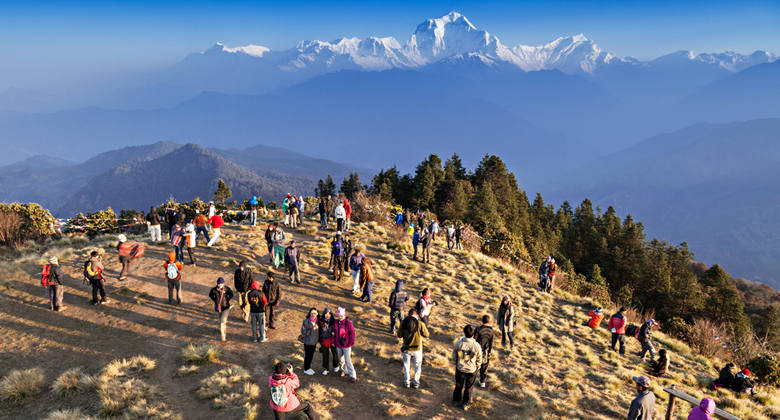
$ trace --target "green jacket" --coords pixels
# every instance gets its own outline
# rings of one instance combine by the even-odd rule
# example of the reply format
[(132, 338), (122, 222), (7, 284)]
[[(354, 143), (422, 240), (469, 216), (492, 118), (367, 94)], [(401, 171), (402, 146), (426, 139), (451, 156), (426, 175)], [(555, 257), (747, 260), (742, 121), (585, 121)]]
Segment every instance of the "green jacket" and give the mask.
[[(397, 337), (402, 338), (403, 340), (401, 348), (402, 352), (413, 351), (411, 352), (422, 350), (423, 346), (423, 338), (428, 338), (430, 335), (425, 323), (421, 322), (418, 317), (414, 316), (410, 317), (407, 317), (402, 321), (401, 326), (397, 332)], [(412, 325), (412, 328), (403, 328), (411, 323), (411, 324), (417, 324), (416, 328)], [(409, 330), (413, 330), (415, 332), (406, 332)]]

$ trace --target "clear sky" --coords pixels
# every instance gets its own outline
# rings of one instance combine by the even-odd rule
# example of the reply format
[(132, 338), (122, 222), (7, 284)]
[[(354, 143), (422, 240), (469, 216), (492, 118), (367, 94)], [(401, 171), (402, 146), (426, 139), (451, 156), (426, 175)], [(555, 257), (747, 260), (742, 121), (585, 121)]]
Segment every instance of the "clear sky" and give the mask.
[(332, 40), (343, 37), (393, 36), (403, 44), (422, 21), (454, 11), (462, 13), (478, 28), (494, 34), (506, 45), (538, 45), (561, 37), (582, 33), (594, 41), (605, 51), (646, 60), (683, 49), (699, 52), (719, 52), (730, 50), (745, 53), (761, 50), (780, 53), (780, 1), (648, 1), (614, 0), (575, 1), (369, 1), (228, 1), (222, 2), (190, 1), (8, 1), (0, 0), (0, 93), (11, 86), (57, 93), (58, 88), (93, 78), (163, 68), (177, 62), (190, 52), (203, 51), (218, 41), (231, 47), (252, 44), (285, 50), (306, 39)]

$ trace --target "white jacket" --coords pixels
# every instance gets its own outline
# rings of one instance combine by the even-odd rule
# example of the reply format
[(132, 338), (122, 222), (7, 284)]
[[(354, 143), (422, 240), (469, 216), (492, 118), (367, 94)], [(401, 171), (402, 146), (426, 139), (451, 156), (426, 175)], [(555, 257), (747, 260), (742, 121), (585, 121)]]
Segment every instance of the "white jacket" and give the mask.
[(343, 205), (339, 204), (335, 209), (334, 211), (334, 215), (336, 219), (346, 219), (346, 213), (344, 208)]

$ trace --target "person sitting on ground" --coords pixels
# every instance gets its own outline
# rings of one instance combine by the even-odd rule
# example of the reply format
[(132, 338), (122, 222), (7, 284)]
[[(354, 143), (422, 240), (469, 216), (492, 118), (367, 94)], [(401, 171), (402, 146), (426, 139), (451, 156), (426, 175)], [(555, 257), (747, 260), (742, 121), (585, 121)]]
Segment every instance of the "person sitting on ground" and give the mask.
[(699, 406), (694, 407), (687, 418), (687, 420), (713, 420), (712, 415), (714, 414), (716, 406), (715, 402), (709, 398), (703, 398), (701, 401)]
[(296, 374), (292, 371), (292, 366), (283, 362), (278, 362), (275, 367), (275, 373), (269, 379), (269, 385), (271, 392), (271, 398), (270, 405), (277, 420), (284, 420), (288, 412), (303, 412), (309, 419), (318, 420), (319, 416), (313, 408), (311, 404), (307, 402), (300, 402), (295, 391), (300, 385), (299, 379)]
[(755, 395), (756, 391), (755, 390), (756, 384), (750, 377), (750, 371), (746, 368), (737, 374), (732, 384), (732, 390), (739, 393), (744, 393), (752, 395)]
[(651, 384), (649, 378), (642, 376), (632, 378), (636, 384), (637, 396), (631, 403), (627, 418), (626, 420), (653, 420), (654, 416), (656, 397), (650, 390)]
[(593, 329), (595, 329), (599, 327), (604, 317), (603, 309), (600, 307), (593, 309), (587, 314), (592, 318), (585, 324)]
[(736, 366), (733, 362), (729, 362), (721, 369), (719, 373), (719, 377), (712, 383), (711, 387), (712, 389), (723, 388), (731, 388), (732, 384), (734, 380), (734, 375), (733, 370)]
[(652, 362), (651, 367), (652, 371), (651, 374), (658, 377), (667, 373), (669, 366), (670, 362), (667, 350), (665, 349), (660, 349), (658, 354), (659, 354), (658, 360)]

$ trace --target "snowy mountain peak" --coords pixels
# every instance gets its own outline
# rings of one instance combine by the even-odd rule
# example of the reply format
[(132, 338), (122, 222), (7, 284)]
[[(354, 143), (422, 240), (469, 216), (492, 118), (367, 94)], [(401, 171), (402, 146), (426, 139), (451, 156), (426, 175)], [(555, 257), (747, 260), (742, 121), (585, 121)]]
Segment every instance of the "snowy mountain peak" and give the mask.
[(497, 38), (484, 31), (478, 30), (470, 23), (466, 17), (456, 12), (451, 12), (441, 17), (427, 20), (418, 26), (415, 32), (405, 46), (405, 52), (409, 55), (416, 55), (429, 62), (433, 62), (443, 58), (473, 52), (494, 52), (502, 46)]
[(214, 54), (223, 52), (232, 53), (243, 53), (251, 56), (261, 58), (265, 52), (271, 51), (266, 47), (254, 45), (249, 45), (241, 47), (229, 48), (221, 43), (217, 42), (213, 47), (201, 53), (202, 54)]

